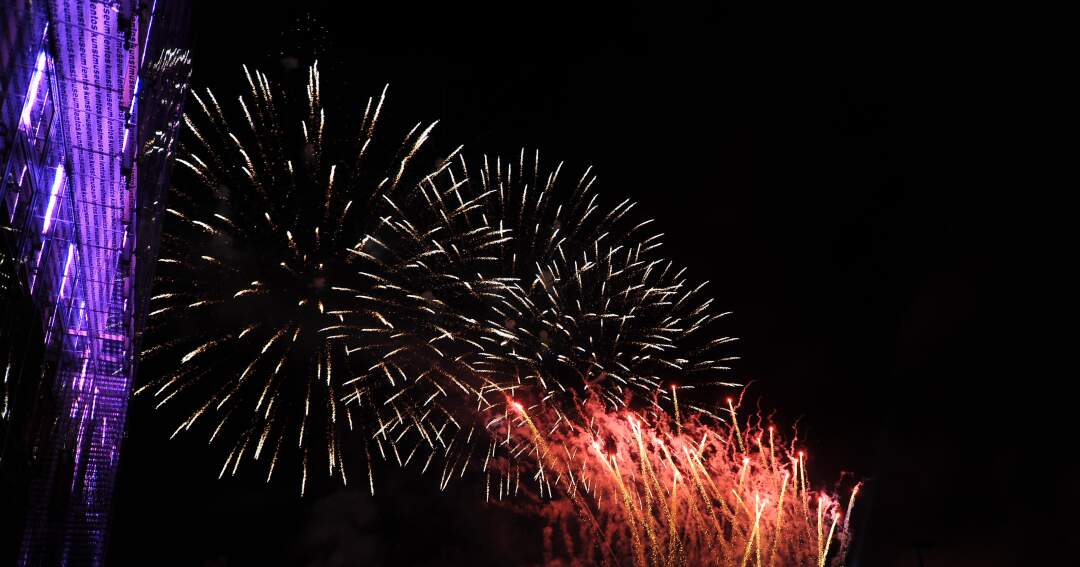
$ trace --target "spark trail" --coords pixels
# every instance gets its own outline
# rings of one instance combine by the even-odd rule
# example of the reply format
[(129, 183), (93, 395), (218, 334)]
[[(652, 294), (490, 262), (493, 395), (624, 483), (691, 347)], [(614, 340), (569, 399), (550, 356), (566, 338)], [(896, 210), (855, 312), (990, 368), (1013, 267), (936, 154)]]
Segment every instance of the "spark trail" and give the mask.
[(531, 511), (548, 519), (551, 526), (544, 544), (546, 565), (618, 564), (644, 567), (697, 565), (773, 567), (842, 565), (850, 541), (849, 522), (859, 485), (851, 486), (846, 508), (838, 495), (812, 489), (806, 474), (806, 452), (798, 448), (797, 438), (784, 444), (774, 429), (757, 418), (740, 420), (734, 405), (724, 421), (696, 414), (678, 428), (670, 415), (660, 411), (637, 412), (610, 409), (597, 399), (583, 403), (574, 417), (547, 431), (548, 423), (517, 402), (509, 402), (515, 415), (510, 425), (511, 436), (529, 440), (534, 466), (525, 474)]

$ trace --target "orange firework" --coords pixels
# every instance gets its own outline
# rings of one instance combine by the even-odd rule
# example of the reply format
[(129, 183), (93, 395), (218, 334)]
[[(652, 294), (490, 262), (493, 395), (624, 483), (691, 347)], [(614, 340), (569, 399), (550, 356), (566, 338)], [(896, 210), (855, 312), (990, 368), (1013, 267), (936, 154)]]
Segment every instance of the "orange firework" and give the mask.
[(805, 565), (819, 567), (842, 565), (850, 535), (848, 522), (859, 486), (853, 487), (845, 510), (838, 495), (811, 489), (806, 476), (806, 452), (797, 448), (794, 440), (784, 446), (772, 426), (764, 426), (757, 417), (740, 422), (736, 406), (729, 403), (731, 421), (706, 423), (699, 414), (677, 424), (665, 411), (614, 411), (593, 400), (582, 404), (572, 419), (564, 414), (553, 420), (543, 406), (526, 407), (512, 400), (507, 408), (517, 419), (508, 421), (512, 437), (528, 438), (536, 465), (532, 476), (543, 504), (537, 507), (562, 538), (545, 538), (545, 561), (547, 565), (628, 564), (638, 567), (700, 565), (752, 567)]

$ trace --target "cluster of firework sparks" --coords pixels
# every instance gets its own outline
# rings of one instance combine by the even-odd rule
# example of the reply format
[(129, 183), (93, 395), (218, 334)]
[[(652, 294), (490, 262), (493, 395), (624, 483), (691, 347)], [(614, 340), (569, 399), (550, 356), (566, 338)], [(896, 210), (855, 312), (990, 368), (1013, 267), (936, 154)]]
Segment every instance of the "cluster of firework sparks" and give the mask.
[(181, 415), (173, 436), (197, 428), (226, 450), (221, 476), (258, 464), (268, 481), (284, 467), (299, 471), (301, 495), (316, 469), (347, 484), (357, 461), (374, 493), (376, 460), (439, 471), (440, 487), (472, 469), (484, 475), (486, 498), (504, 500), (523, 491), (552, 520), (547, 549), (551, 562), (651, 565), (825, 565), (844, 556), (851, 504), (809, 489), (803, 455), (758, 424), (739, 425), (735, 407), (708, 404), (707, 387), (739, 387), (724, 378), (734, 357), (725, 350), (734, 339), (712, 330), (723, 316), (685, 270), (659, 255), (661, 235), (648, 232), (652, 221), (637, 218), (629, 200), (607, 209), (597, 193), (591, 168), (579, 175), (542, 167), (539, 152), (468, 162), (459, 148), (441, 154), (430, 148), (435, 124), (421, 124), (383, 144), (381, 122), (386, 92), (368, 100), (358, 124), (332, 118), (323, 103), (317, 64), (296, 89), (279, 87), (264, 74), (244, 69), (248, 89), (224, 106), (210, 90), (195, 93), (165, 227), (144, 357), (172, 370), (136, 391)]
[[(616, 412), (590, 401), (581, 405), (576, 425), (570, 424), (547, 431), (543, 410), (537, 415), (520, 404), (514, 405), (514, 427), (522, 437), (532, 437), (540, 499), (547, 492), (547, 501), (534, 508), (550, 521), (544, 537), (545, 565), (632, 564), (636, 566), (674, 566), (697, 565), (736, 566), (841, 565), (850, 544), (849, 520), (860, 485), (853, 485), (845, 506), (835, 495), (811, 490), (806, 471), (806, 452), (795, 449), (795, 440), (785, 444), (773, 426), (765, 426), (758, 417), (741, 422), (731, 397), (724, 420), (697, 413), (685, 422), (662, 410)], [(511, 486), (509, 474), (498, 472), (498, 500), (517, 492), (517, 478)]]

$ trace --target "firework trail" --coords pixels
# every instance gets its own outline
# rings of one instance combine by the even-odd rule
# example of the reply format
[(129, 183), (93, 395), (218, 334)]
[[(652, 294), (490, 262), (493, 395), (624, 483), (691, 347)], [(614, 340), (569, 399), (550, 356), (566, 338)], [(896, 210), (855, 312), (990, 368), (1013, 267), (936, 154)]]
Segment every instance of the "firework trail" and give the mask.
[[(811, 490), (806, 471), (806, 452), (798, 449), (797, 438), (785, 444), (773, 426), (767, 426), (758, 418), (741, 420), (730, 398), (725, 421), (698, 414), (680, 424), (664, 411), (615, 411), (596, 400), (583, 402), (576, 414), (549, 431), (544, 416), (511, 401), (515, 415), (508, 427), (514, 437), (529, 439), (535, 466), (525, 475), (531, 510), (551, 521), (544, 534), (546, 565), (613, 564), (643, 566), (715, 565), (720, 566), (841, 566), (850, 541), (849, 520), (859, 486), (853, 486), (845, 503), (833, 494)], [(519, 480), (500, 486), (499, 500), (519, 491)]]
[(187, 116), (175, 190), (171, 193), (145, 355), (174, 370), (142, 386), (137, 393), (154, 397), (157, 407), (174, 408), (183, 415), (173, 435), (201, 427), (212, 442), (226, 445), (227, 455), (220, 474), (235, 474), (245, 459), (260, 461), (268, 482), (284, 456), (300, 465), (301, 493), (316, 459), (329, 475), (348, 481), (345, 452), (364, 455), (371, 483), (370, 452), (396, 456), (399, 463), (408, 462), (397, 446), (413, 439), (412, 452), (444, 453), (461, 427), (440, 403), (450, 389), (472, 393), (455, 370), (457, 353), (479, 349), (480, 323), (461, 314), (477, 309), (465, 306), (501, 292), (502, 284), (479, 275), (506, 236), (475, 219), (485, 197), (449, 177), (448, 168), (460, 149), (434, 158), (427, 145), (435, 124), (419, 124), (389, 145), (378, 134), (386, 93), (368, 100), (360, 120), (334, 120), (323, 104), (318, 64), (308, 67), (304, 84), (280, 87), (263, 74), (243, 68), (248, 89), (229, 105), (222, 105), (211, 90), (193, 94), (195, 114)]
[[(656, 403), (657, 398), (675, 412), (677, 391), (712, 385), (738, 386), (721, 380), (735, 357), (724, 351), (735, 338), (715, 334), (715, 323), (727, 314), (714, 311), (712, 299), (703, 294), (707, 282), (693, 283), (683, 270), (658, 254), (663, 234), (648, 234), (651, 220), (634, 215), (635, 203), (628, 200), (606, 209), (596, 189), (596, 177), (590, 167), (579, 175), (564, 172), (562, 163), (547, 172), (541, 168), (539, 152), (527, 154), (523, 149), (516, 160), (484, 159), (473, 169), (460, 160), (469, 183), (479, 192), (492, 195), (483, 209), (483, 221), (513, 236), (498, 245), (498, 277), (507, 285), (481, 318), (484, 322), (486, 351), (474, 353), (473, 365), (485, 378), (484, 387), (529, 403), (543, 403), (548, 411), (566, 412), (585, 399), (596, 397), (615, 410), (636, 402)], [(693, 398), (683, 391), (686, 402)]]

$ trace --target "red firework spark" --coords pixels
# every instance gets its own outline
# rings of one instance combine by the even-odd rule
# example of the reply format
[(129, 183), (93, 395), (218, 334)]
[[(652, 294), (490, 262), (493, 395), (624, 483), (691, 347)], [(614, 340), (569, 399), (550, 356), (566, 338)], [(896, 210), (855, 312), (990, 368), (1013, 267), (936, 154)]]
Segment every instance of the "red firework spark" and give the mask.
[[(544, 535), (546, 565), (629, 564), (636, 566), (675, 566), (690, 565), (743, 566), (841, 565), (850, 542), (849, 519), (859, 486), (854, 485), (845, 505), (837, 494), (812, 489), (806, 473), (806, 450), (800, 449), (795, 438), (787, 442), (758, 416), (740, 421), (734, 401), (728, 399), (729, 417), (707, 423), (698, 414), (682, 422), (663, 411), (614, 411), (593, 400), (580, 405), (576, 416), (554, 415), (540, 406), (524, 407), (519, 401), (507, 401), (507, 421), (512, 437), (529, 438), (534, 466), (525, 477), (534, 511), (550, 521)], [(523, 475), (517, 463), (500, 462), (488, 468), (488, 497), (502, 499), (518, 493)], [(491, 478), (498, 483), (492, 495)]]

